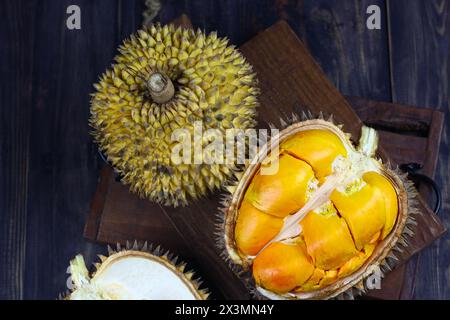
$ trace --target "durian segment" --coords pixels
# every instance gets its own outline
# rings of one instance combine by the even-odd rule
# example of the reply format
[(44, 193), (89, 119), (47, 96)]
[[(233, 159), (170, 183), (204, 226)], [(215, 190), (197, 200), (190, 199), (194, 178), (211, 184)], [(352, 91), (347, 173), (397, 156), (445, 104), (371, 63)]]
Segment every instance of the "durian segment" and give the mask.
[(314, 266), (307, 254), (304, 243), (300, 242), (291, 244), (278, 242), (274, 242), (262, 251), (255, 259), (253, 265), (253, 274), (257, 285), (273, 292), (282, 293), (290, 291), (302, 285), (310, 278), (314, 271)]
[(283, 224), (283, 220), (281, 219), (264, 213), (252, 206), (248, 201), (244, 200), (241, 205), (238, 218), (236, 222), (235, 235), (236, 243), (238, 247), (243, 254), (252, 256), (257, 254), (279, 231)]
[(380, 174), (375, 172), (368, 172), (364, 174), (363, 179), (365, 181), (373, 187), (378, 189), (379, 191), (383, 193), (383, 198), (385, 206), (386, 218), (385, 224), (382, 230), (381, 239), (384, 239), (391, 231), (395, 224), (397, 218), (398, 212), (398, 201), (397, 194), (395, 190), (390, 181)]
[(332, 172), (332, 165), (335, 159), (339, 156), (347, 157), (347, 151), (341, 140), (333, 133), (327, 130), (305, 130), (296, 134), (284, 141), (281, 145), (281, 149), (286, 151), (298, 158), (303, 160), (309, 164), (314, 171), (316, 176), (319, 180), (331, 174)]
[(263, 175), (259, 173), (255, 175), (245, 195), (245, 199), (255, 207), (265, 213), (278, 217), (284, 217), (299, 210), (305, 203), (312, 184), (314, 180), (314, 173), (310, 166), (305, 162), (295, 158), (288, 154), (282, 153), (279, 158), (279, 169), (274, 175)]
[(338, 279), (338, 271), (336, 270), (326, 270), (325, 273), (324, 277), (321, 280), (319, 284), (319, 288), (324, 287), (333, 283)]
[[(238, 168), (237, 161), (204, 165), (202, 159), (196, 162), (193, 155), (203, 155), (194, 149), (195, 123), (199, 123), (203, 132), (209, 129), (217, 129), (225, 136), (225, 129), (246, 129), (254, 127), (258, 92), (256, 76), (242, 54), (215, 33), (206, 34), (199, 30), (176, 28), (172, 25), (164, 26), (158, 24), (137, 32), (125, 41), (119, 49), (120, 54), (115, 57), (116, 63), (100, 77), (99, 82), (94, 85), (96, 91), (92, 96), (90, 124), (93, 128), (96, 142), (121, 177), (123, 182), (130, 185), (130, 190), (164, 205), (186, 205), (190, 198), (195, 199), (204, 195), (210, 190), (220, 188), (224, 182), (231, 178)], [(165, 103), (157, 103), (151, 99), (148, 89), (148, 79), (156, 72), (165, 74), (173, 83), (175, 90), (173, 98)], [(191, 154), (189, 163), (173, 163), (172, 158), (174, 148), (183, 142), (174, 141), (173, 134), (182, 130), (186, 132), (186, 138), (190, 143), (181, 157), (175, 153), (173, 159), (183, 159), (184, 154)], [(204, 137), (197, 142), (203, 151), (211, 143)]]
[(373, 239), (374, 236), (385, 226), (386, 216), (385, 204), (383, 198), (383, 194), (379, 189), (366, 184), (359, 190), (350, 194), (335, 189), (331, 195), (331, 200), (339, 213), (343, 217), (347, 223), (354, 240), (356, 248), (360, 250)]
[(325, 275), (325, 271), (321, 269), (317, 268), (316, 268), (311, 276), (305, 283), (295, 290), (297, 292), (305, 292), (315, 290), (319, 288), (320, 281), (324, 278)]
[[(67, 298), (74, 300), (190, 300), (206, 299), (208, 295), (207, 291), (199, 288), (199, 283), (193, 279), (193, 272), (184, 272), (185, 264), (176, 264), (176, 260), (170, 260), (168, 254), (159, 255), (160, 248), (155, 249), (155, 254), (144, 251), (135, 251), (138, 247), (136, 243), (131, 250), (126, 249), (118, 252), (112, 251), (109, 257), (101, 256), (101, 263), (96, 264), (97, 271), (90, 278), (81, 256), (77, 256), (71, 263), (71, 277), (75, 288)], [(142, 250), (148, 248), (145, 243)]]
[(353, 273), (354, 271), (358, 270), (371, 255), (376, 246), (376, 244), (367, 244), (362, 251), (360, 251), (357, 255), (350, 259), (339, 269), (338, 273), (338, 277), (341, 278)]
[(311, 211), (301, 222), (303, 233), (303, 237), (306, 244), (307, 252), (311, 257), (316, 267), (326, 270), (336, 269), (343, 265), (349, 259), (356, 255), (357, 251), (348, 227), (344, 219), (338, 216), (336, 212), (325, 215)]

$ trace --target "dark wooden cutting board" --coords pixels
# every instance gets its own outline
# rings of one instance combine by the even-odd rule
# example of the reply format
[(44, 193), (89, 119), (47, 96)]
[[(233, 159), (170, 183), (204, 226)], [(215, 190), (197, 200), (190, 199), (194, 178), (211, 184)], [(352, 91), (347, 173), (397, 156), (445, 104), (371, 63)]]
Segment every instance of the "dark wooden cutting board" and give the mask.
[[(424, 173), (433, 176), (435, 168), (444, 115), (436, 111), (368, 101), (356, 98), (348, 98), (355, 110), (329, 81), (287, 23), (280, 21), (239, 48), (253, 66), (258, 75), (261, 91), (258, 121), (261, 128), (267, 128), (270, 122), (279, 127), (281, 118), (287, 118), (293, 113), (308, 111), (333, 115), (337, 122), (344, 124), (344, 129), (358, 139), (362, 120), (377, 127), (381, 134), (381, 146), (379, 154), (385, 160), (390, 153), (392, 162), (401, 163), (414, 161), (424, 165)], [(128, 188), (116, 180), (112, 169), (106, 166), (102, 169), (97, 190), (93, 199), (90, 213), (85, 228), (85, 238), (104, 243), (122, 243), (128, 240), (146, 240), (163, 246), (187, 261), (205, 281), (205, 285), (211, 289), (214, 298), (244, 299), (249, 298), (249, 293), (241, 281), (230, 270), (220, 256), (220, 252), (215, 245), (215, 225), (221, 193), (217, 192), (184, 208), (163, 207), (149, 201), (140, 199), (135, 195), (128, 192)], [(445, 230), (437, 217), (422, 200), (415, 236), (401, 258), (404, 262), (440, 236)], [(399, 298), (402, 294), (403, 280), (406, 268), (402, 267), (394, 271), (382, 284), (383, 289), (373, 295), (385, 298)]]

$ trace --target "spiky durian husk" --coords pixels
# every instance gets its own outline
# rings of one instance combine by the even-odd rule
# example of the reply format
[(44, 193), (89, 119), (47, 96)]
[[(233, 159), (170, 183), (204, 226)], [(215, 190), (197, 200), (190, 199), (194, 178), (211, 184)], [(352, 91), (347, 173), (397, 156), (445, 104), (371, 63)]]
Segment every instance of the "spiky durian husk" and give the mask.
[[(158, 24), (138, 32), (125, 41), (119, 49), (120, 54), (115, 58), (116, 63), (101, 76), (99, 83), (94, 85), (97, 90), (92, 96), (90, 125), (94, 128), (94, 137), (103, 152), (121, 177), (123, 182), (130, 185), (132, 191), (164, 205), (186, 205), (189, 198), (197, 198), (206, 194), (210, 190), (221, 187), (224, 182), (231, 177), (237, 168), (236, 163), (214, 164), (186, 164), (176, 165), (171, 162), (172, 134), (176, 129), (187, 129), (193, 137), (194, 121), (202, 121), (203, 130), (218, 129), (223, 133), (227, 129), (237, 128), (246, 129), (254, 126), (258, 92), (255, 75), (243, 56), (223, 38), (218, 38), (216, 33), (206, 34), (199, 30), (176, 28), (171, 25), (162, 27)], [(146, 81), (153, 72), (162, 72), (171, 79), (175, 87), (175, 95), (169, 102), (160, 104), (153, 102), (148, 93)], [(202, 139), (202, 146), (208, 145), (209, 141)]]
[[(380, 276), (383, 279), (385, 275), (396, 267), (399, 261), (398, 255), (408, 248), (408, 241), (414, 234), (413, 227), (417, 225), (415, 217), (419, 212), (417, 197), (418, 193), (414, 185), (408, 178), (407, 173), (403, 173), (398, 167), (394, 167), (389, 163), (382, 163), (381, 159), (377, 159), (384, 167), (386, 173), (390, 176), (396, 176), (399, 182), (406, 191), (407, 199), (407, 217), (403, 228), (399, 236), (395, 238), (393, 242), (389, 244), (389, 253), (383, 258), (366, 267), (366, 271), (357, 279), (348, 282), (345, 287), (326, 297), (326, 299), (352, 300), (357, 296), (365, 294), (369, 289), (367, 285), (367, 280), (372, 274), (373, 267), (378, 267), (381, 272)], [(254, 298), (264, 300), (270, 297), (262, 293), (256, 285), (250, 268), (240, 265), (233, 261), (227, 249), (227, 245), (225, 240), (226, 234), (225, 230), (227, 226), (226, 216), (232, 203), (233, 196), (237, 188), (238, 182), (242, 177), (245, 169), (235, 174), (236, 179), (226, 187), (227, 193), (223, 195), (220, 205), (218, 214), (216, 216), (216, 244), (221, 253), (221, 257), (226, 261), (232, 271), (239, 276)], [(293, 114), (287, 119), (280, 118), (280, 131), (298, 122), (318, 119), (322, 120), (326, 119), (322, 113), (316, 116), (309, 112), (303, 112), (301, 115)], [(343, 130), (343, 125), (335, 124), (332, 115), (326, 120), (340, 129)], [(285, 299), (287, 298), (275, 294), (270, 298), (280, 299)], [(350, 134), (345, 134), (348, 139), (352, 138)], [(271, 128), (276, 128), (272, 123)], [(351, 277), (351, 274), (345, 278)]]
[[(179, 258), (168, 251), (163, 249), (159, 246), (154, 247), (151, 243), (149, 246), (147, 242), (139, 242), (135, 241), (132, 243), (127, 241), (124, 247), (118, 243), (114, 248), (108, 245), (107, 249), (108, 251), (108, 256), (98, 255), (100, 261), (94, 263), (95, 270), (91, 273), (90, 278), (92, 279), (96, 273), (100, 269), (111, 260), (129, 253), (147, 253), (151, 255), (153, 260), (154, 259), (176, 273), (179, 278), (189, 287), (198, 300), (207, 300), (210, 294), (208, 289), (204, 288), (201, 288), (202, 282), (200, 278), (196, 278), (194, 271), (186, 269), (187, 264), (184, 262), (179, 260)], [(71, 292), (69, 291), (59, 295), (59, 299), (69, 300)]]

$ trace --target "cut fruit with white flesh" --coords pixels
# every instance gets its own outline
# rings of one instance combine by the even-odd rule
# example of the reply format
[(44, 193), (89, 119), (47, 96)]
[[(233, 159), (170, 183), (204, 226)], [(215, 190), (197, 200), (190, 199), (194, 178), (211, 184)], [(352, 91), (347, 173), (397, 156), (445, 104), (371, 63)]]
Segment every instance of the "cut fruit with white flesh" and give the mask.
[[(340, 189), (344, 190), (346, 186), (357, 180), (360, 180), (365, 173), (371, 171), (379, 171), (376, 161), (373, 157), (376, 151), (378, 143), (378, 133), (373, 129), (363, 125), (358, 150), (355, 151), (347, 148), (348, 155), (347, 158), (340, 157), (336, 158), (333, 164), (333, 172), (317, 190), (313, 192), (304, 206), (294, 214), (287, 216), (284, 220), (283, 226), (278, 234), (272, 239), (260, 250), (258, 254), (274, 242), (284, 241), (298, 236), (302, 231), (300, 224), (302, 220), (309, 212), (318, 208), (330, 200), (330, 196), (335, 189)], [(255, 258), (255, 255), (250, 258)]]
[[(145, 252), (133, 251), (123, 251), (115, 254), (107, 258), (102, 263), (92, 278), (93, 279), (86, 278), (83, 266), (84, 262), (81, 256), (77, 256), (71, 263), (72, 280), (77, 288), (70, 295), (70, 300), (90, 300), (94, 299), (133, 300), (195, 300), (201, 298), (196, 290), (194, 284), (189, 281), (188, 276), (168, 261), (162, 257), (158, 257)], [(81, 271), (83, 274), (76, 274)]]

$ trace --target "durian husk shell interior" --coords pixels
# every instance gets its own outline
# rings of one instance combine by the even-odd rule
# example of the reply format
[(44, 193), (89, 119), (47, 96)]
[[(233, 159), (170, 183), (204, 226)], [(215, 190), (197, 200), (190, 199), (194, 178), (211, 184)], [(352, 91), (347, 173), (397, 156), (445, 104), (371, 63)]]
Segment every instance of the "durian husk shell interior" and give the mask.
[(157, 256), (152, 254), (148, 252), (133, 250), (128, 250), (124, 251), (120, 251), (113, 254), (108, 257), (99, 264), (98, 269), (93, 273), (92, 278), (100, 276), (111, 264), (116, 262), (121, 259), (125, 259), (129, 257), (139, 257), (151, 260), (159, 264), (173, 272), (175, 276), (179, 278), (186, 286), (193, 295), (196, 300), (203, 300), (207, 298), (208, 294), (203, 294), (197, 290), (193, 282), (190, 278), (190, 274), (186, 275), (183, 271), (164, 256)]
[[(283, 141), (301, 131), (315, 129), (324, 130), (328, 130), (337, 135), (343, 143), (355, 150), (355, 148), (345, 133), (338, 127), (332, 123), (321, 119), (314, 119), (300, 122), (293, 124), (280, 132), (278, 136), (272, 137), (271, 143), (261, 148), (256, 156), (258, 160), (253, 162), (247, 167), (238, 183), (229, 203), (228, 207), (225, 211), (224, 223), (225, 231), (224, 238), (226, 251), (233, 263), (239, 265), (245, 270), (251, 268), (251, 260), (240, 254), (235, 242), (235, 225), (238, 215), (238, 210), (248, 187), (259, 168), (266, 155), (270, 154), (275, 148), (277, 142), (280, 145)], [(363, 280), (373, 274), (373, 266), (379, 266), (400, 239), (408, 217), (408, 194), (400, 178), (391, 170), (380, 164), (380, 173), (389, 179), (396, 191), (398, 198), (398, 213), (396, 222), (389, 235), (378, 244), (372, 254), (358, 270), (351, 274), (336, 281), (328, 286), (317, 290), (301, 293), (295, 293), (295, 299), (327, 299), (336, 297), (342, 293), (355, 286)], [(271, 293), (270, 298), (288, 299), (293, 297), (288, 294), (282, 295)]]

